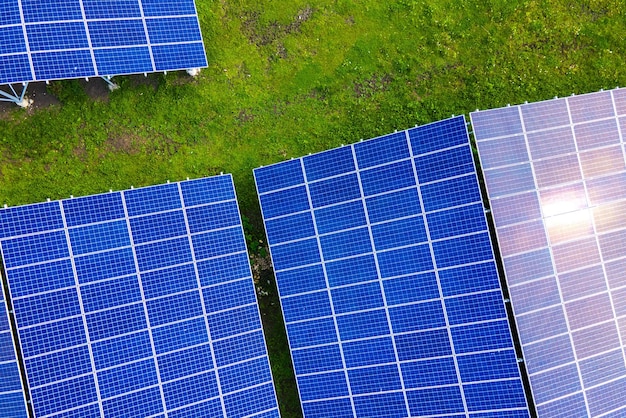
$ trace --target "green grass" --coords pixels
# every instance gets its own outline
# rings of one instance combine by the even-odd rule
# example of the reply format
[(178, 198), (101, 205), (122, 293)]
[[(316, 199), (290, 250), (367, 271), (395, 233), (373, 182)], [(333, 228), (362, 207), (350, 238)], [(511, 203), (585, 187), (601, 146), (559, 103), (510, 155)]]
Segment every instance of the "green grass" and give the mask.
[[(252, 173), (253, 168), (424, 123), (485, 108), (612, 88), (626, 83), (625, 55), (626, 7), (624, 0), (493, 1), (447, 0), (430, 1), (402, 0), (390, 2), (334, 0), (278, 2), (269, 0), (227, 1), (196, 0), (210, 66), (195, 80), (179, 73), (150, 75), (144, 82), (141, 77), (117, 77), (122, 88), (110, 94), (107, 101), (91, 100), (77, 81), (53, 82), (48, 88), (63, 104), (28, 112), (16, 108), (0, 117), (0, 203), (14, 205), (101, 192), (227, 172), (234, 174), (242, 212), (250, 221), (249, 232), (257, 242), (263, 236)], [(266, 328), (284, 416), (297, 416), (299, 407), (293, 384), (280, 315), (270, 309), (275, 300), (270, 297), (261, 306), (276, 326)], [(274, 295), (271, 281), (264, 285)]]

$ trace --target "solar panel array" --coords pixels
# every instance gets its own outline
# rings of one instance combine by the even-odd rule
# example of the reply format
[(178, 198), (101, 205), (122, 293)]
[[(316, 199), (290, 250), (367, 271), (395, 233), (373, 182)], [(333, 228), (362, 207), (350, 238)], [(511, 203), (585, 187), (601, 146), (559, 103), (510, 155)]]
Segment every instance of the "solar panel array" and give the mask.
[(455, 118), (255, 170), (255, 176), (305, 417), (403, 417), (410, 416), (483, 417), (529, 417), (528, 408), (513, 345), (480, 194), (464, 117)]
[(0, 244), (15, 314), (33, 410), (37, 417), (252, 417), (267, 418), (279, 416), (242, 227), (231, 176), (221, 176), (0, 210)]
[(27, 411), (20, 373), (16, 355), (16, 352), (9, 320), (6, 300), (4, 296), (4, 287), (0, 290), (0, 416), (4, 417), (23, 418), (28, 418)]
[(121, 0), (113, 1), (91, 0), (49, 0), (44, 3), (37, 0), (0, 0), (0, 84), (59, 79), (104, 76), (206, 67), (207, 63), (196, 11), (193, 0)]
[(591, 94), (473, 113), (472, 121), (498, 235), (512, 301), (534, 397), (540, 417), (623, 417), (626, 413), (626, 248), (626, 89)]

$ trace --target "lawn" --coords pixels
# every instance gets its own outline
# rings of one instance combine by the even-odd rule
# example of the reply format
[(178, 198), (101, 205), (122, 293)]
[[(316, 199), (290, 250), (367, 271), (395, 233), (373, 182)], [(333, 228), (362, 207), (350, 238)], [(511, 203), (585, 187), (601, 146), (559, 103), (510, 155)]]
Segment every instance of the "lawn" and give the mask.
[[(626, 2), (622, 0), (485, 1), (453, 0), (346, 1), (196, 0), (210, 66), (194, 79), (181, 72), (115, 78), (121, 89), (106, 94), (101, 80), (52, 82), (46, 93), (57, 98), (53, 104), (29, 110), (2, 107), (0, 113), (0, 204), (15, 205), (130, 188), (226, 172), (233, 173), (252, 251), (262, 261), (263, 233), (252, 174), (253, 168), (375, 136), (475, 110), (611, 88), (626, 84), (626, 42)], [(283, 417), (300, 415), (272, 273), (262, 269), (258, 275), (263, 315)]]

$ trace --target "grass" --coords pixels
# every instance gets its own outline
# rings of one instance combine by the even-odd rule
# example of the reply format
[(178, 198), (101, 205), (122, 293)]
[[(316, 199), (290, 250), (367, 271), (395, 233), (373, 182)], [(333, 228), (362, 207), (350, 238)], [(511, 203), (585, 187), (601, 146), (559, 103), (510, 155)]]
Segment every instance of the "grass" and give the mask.
[[(624, 0), (495, 0), (480, 2), (465, 0), (397, 0), (392, 2), (333, 0), (279, 2), (268, 0), (196, 0), (210, 66), (195, 80), (179, 73), (115, 78), (122, 88), (99, 100), (91, 98), (78, 81), (53, 82), (48, 89), (62, 104), (28, 112), (15, 108), (0, 115), (0, 203), (15, 205), (101, 192), (227, 172), (234, 175), (242, 212), (249, 220), (250, 243), (264, 239), (252, 174), (252, 168), (444, 118), (470, 111), (626, 85), (625, 53), (626, 7)], [(270, 295), (261, 299), (274, 371), (284, 417), (298, 416), (299, 407), (271, 274), (260, 283)]]

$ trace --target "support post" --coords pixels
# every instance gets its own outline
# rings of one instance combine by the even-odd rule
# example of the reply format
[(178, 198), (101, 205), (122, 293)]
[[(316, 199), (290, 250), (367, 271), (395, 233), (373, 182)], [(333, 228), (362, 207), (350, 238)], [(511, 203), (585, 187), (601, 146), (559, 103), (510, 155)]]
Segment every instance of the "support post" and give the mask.
[(101, 76), (101, 77), (107, 84), (110, 91), (113, 91), (118, 89), (119, 87), (120, 86), (113, 82), (112, 81), (112, 76)]
[(26, 108), (33, 103), (33, 100), (26, 97), (26, 93), (28, 85), (28, 81), (21, 84), (21, 92), (18, 92), (14, 86), (10, 83), (6, 85), (10, 91), (10, 92), (4, 90), (0, 88), (0, 101), (12, 102), (21, 107)]

